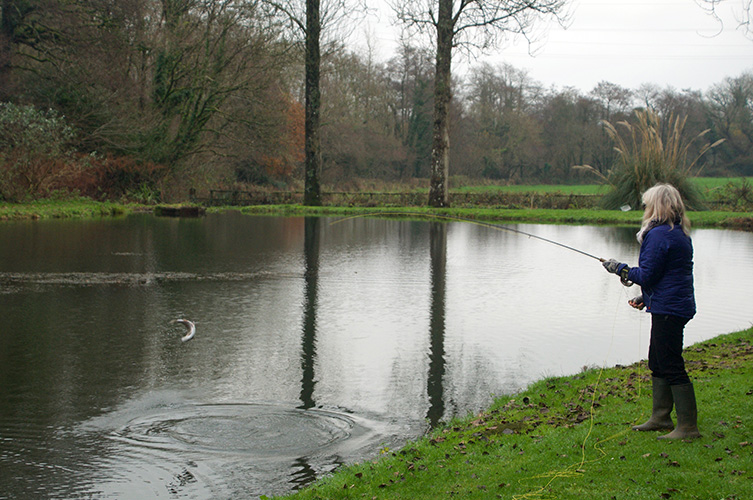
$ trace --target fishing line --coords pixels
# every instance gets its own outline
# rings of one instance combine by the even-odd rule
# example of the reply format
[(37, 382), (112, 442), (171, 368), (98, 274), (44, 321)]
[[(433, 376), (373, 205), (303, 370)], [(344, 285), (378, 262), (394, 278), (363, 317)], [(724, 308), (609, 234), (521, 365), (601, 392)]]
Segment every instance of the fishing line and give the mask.
[[(597, 440), (593, 447), (602, 455), (590, 460), (586, 460), (586, 446), (594, 430), (596, 400), (599, 393), (599, 387), (608, 359), (612, 352), (616, 330), (617, 319), (619, 311), (619, 307), (622, 302), (622, 296), (619, 300), (614, 316), (612, 331), (608, 352), (597, 375), (597, 379), (593, 386), (589, 410), (589, 426), (585, 436), (580, 446), (581, 456), (580, 462), (571, 465), (561, 470), (555, 470), (527, 479), (539, 479), (550, 478), (547, 482), (536, 490), (520, 495), (514, 495), (511, 500), (535, 500), (545, 498), (546, 491), (557, 479), (566, 478), (581, 477), (585, 472), (584, 465), (596, 463), (608, 455), (599, 445), (628, 433), (626, 429), (601, 440)], [(589, 389), (587, 384), (584, 390)]]
[[(549, 478), (548, 482), (536, 490), (525, 494), (513, 496), (512, 500), (536, 500), (546, 498), (546, 489), (558, 479), (582, 477), (585, 472), (585, 465), (595, 463), (607, 457), (607, 453), (600, 445), (631, 433), (632, 424), (642, 420), (646, 415), (645, 407), (628, 425), (625, 429), (604, 438), (597, 440), (592, 447), (602, 455), (590, 460), (586, 460), (586, 446), (594, 427), (596, 398), (599, 393), (598, 389), (609, 357), (613, 347), (619, 308), (623, 299), (627, 298), (627, 292), (624, 288), (617, 306), (614, 318), (612, 336), (608, 353), (598, 374), (591, 399), (590, 414), (590, 425), (581, 446), (581, 459), (579, 463), (573, 464), (562, 470), (549, 472), (529, 479), (544, 478)], [(640, 401), (643, 387), (641, 370), (639, 366), (636, 376), (636, 401)], [(640, 353), (642, 348), (643, 314), (640, 315), (638, 325), (638, 346)]]
[[(614, 344), (619, 306), (622, 302), (621, 295), (614, 317), (609, 349), (600, 369), (594, 386), (591, 398), (589, 417), (589, 427), (581, 445), (581, 461), (559, 471), (554, 471), (527, 479), (544, 478), (549, 477), (548, 482), (535, 491), (520, 495), (512, 496), (514, 500), (541, 498), (545, 495), (546, 489), (556, 480), (560, 478), (581, 476), (586, 471), (582, 468), (587, 464), (598, 462), (608, 455), (599, 445), (626, 434), (629, 428), (597, 441), (594, 444), (593, 448), (602, 454), (597, 459), (586, 460), (586, 447), (595, 425), (595, 409), (599, 386)], [(552, 244), (602, 262), (606, 260), (574, 247), (540, 236), (507, 226), (458, 216), (431, 213), (394, 211), (394, 212), (381, 211), (354, 215), (333, 221), (330, 225), (361, 217), (391, 215), (425, 217), (454, 221), (466, 222), (486, 227), (522, 235)], [(640, 377), (638, 377), (638, 398), (640, 395)], [(623, 285), (630, 286), (632, 283), (621, 280)], [(627, 297), (627, 292), (623, 288), (623, 294)]]
[(558, 246), (572, 251), (602, 262), (606, 260), (574, 247), (537, 235), (504, 225), (491, 223), (474, 219), (451, 215), (419, 212), (408, 212), (396, 211), (392, 212), (384, 211), (349, 216), (335, 221), (329, 225), (333, 225), (344, 221), (361, 217), (388, 215), (393, 215), (416, 216), (466, 222), (482, 226), (510, 232), (526, 236)]

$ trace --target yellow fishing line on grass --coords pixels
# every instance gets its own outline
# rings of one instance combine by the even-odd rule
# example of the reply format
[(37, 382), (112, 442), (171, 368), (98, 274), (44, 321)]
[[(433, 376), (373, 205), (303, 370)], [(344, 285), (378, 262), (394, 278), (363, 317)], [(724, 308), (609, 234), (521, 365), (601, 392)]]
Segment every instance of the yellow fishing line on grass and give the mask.
[[(520, 480), (519, 484), (526, 480), (541, 479), (549, 479), (546, 483), (536, 490), (520, 495), (514, 495), (511, 500), (537, 500), (546, 498), (548, 489), (557, 479), (581, 477), (587, 472), (584, 468), (587, 464), (597, 463), (609, 455), (599, 446), (602, 444), (622, 436), (631, 431), (630, 427), (595, 442), (592, 448), (602, 454), (599, 457), (587, 460), (586, 455), (587, 444), (593, 432), (595, 421), (595, 408), (599, 385), (606, 367), (606, 363), (612, 351), (616, 330), (617, 316), (624, 297), (620, 297), (620, 301), (615, 311), (609, 349), (600, 369), (596, 380), (591, 398), (589, 417), (589, 427), (581, 446), (581, 461), (571, 465), (561, 470), (554, 470), (546, 473)], [(640, 400), (642, 384), (638, 376), (637, 399)], [(627, 291), (623, 288), (623, 295), (627, 296)], [(639, 331), (642, 327), (642, 321), (639, 321)], [(639, 420), (642, 415), (638, 415), (634, 421)], [(641, 337), (639, 332), (639, 346)]]

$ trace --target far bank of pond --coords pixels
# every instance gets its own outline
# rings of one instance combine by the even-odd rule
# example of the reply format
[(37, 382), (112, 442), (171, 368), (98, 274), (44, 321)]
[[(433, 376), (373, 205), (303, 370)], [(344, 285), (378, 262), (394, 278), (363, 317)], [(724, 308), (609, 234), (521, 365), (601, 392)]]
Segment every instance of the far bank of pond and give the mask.
[[(334, 215), (357, 216), (403, 216), (409, 218), (421, 218), (435, 216), (460, 217), (495, 222), (513, 222), (565, 224), (624, 225), (640, 224), (642, 213), (638, 211), (622, 211), (591, 209), (509, 209), (481, 207), (477, 208), (450, 208), (438, 209), (426, 207), (342, 207), (334, 206), (310, 207), (299, 205), (257, 205), (244, 207), (215, 207), (208, 210), (215, 212), (238, 210), (246, 214), (296, 216), (314, 215), (329, 216)], [(84, 198), (73, 200), (43, 200), (22, 204), (0, 203), (0, 220), (31, 220), (57, 218), (87, 218), (123, 216), (133, 212), (149, 212), (157, 210), (155, 206), (94, 201)], [(700, 212), (691, 212), (689, 216), (694, 227), (753, 230), (753, 212), (704, 211)], [(183, 208), (188, 205), (175, 205)]]
[[(467, 218), (492, 222), (519, 222), (552, 224), (633, 225), (640, 224), (642, 211), (623, 211), (592, 209), (519, 209), (481, 208), (440, 208), (418, 207), (312, 207), (297, 205), (258, 205), (239, 208), (242, 213), (257, 215), (279, 215), (292, 216), (315, 215), (330, 216), (334, 215), (387, 217), (402, 216), (409, 218), (431, 217), (437, 215), (451, 217)], [(690, 212), (689, 216), (694, 227), (738, 229), (753, 230), (753, 212), (737, 212), (706, 211), (702, 212)], [(228, 210), (237, 208), (226, 207), (213, 210)]]
[(0, 202), (0, 221), (9, 220), (27, 220), (50, 219), (79, 218), (114, 217), (121, 216), (139, 210), (153, 210), (149, 207), (108, 202), (100, 202), (85, 198), (72, 200), (40, 200), (27, 203), (12, 203)]

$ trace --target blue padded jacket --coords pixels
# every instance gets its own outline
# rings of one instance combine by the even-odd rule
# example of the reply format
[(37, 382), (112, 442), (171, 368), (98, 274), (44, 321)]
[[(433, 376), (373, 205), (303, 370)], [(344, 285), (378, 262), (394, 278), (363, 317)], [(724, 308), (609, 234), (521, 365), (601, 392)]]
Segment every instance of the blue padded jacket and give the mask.
[(668, 314), (690, 319), (696, 314), (693, 277), (693, 248), (691, 238), (685, 235), (679, 223), (672, 227), (668, 224), (661, 224), (650, 229), (644, 236), (639, 255), (639, 265), (629, 270), (628, 279), (642, 287), (643, 299), (648, 312), (655, 314)]

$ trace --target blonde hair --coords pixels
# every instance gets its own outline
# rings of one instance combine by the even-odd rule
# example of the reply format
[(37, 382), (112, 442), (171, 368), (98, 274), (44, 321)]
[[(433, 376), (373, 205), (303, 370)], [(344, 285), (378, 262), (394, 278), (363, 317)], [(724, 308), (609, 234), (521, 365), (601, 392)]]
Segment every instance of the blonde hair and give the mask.
[(660, 183), (653, 186), (643, 193), (642, 200), (645, 206), (645, 210), (643, 216), (641, 229), (638, 233), (638, 241), (642, 242), (643, 238), (650, 228), (660, 224), (668, 224), (673, 230), (675, 224), (680, 224), (682, 231), (689, 236), (690, 232), (690, 222), (686, 214), (685, 207), (680, 193), (673, 185)]

